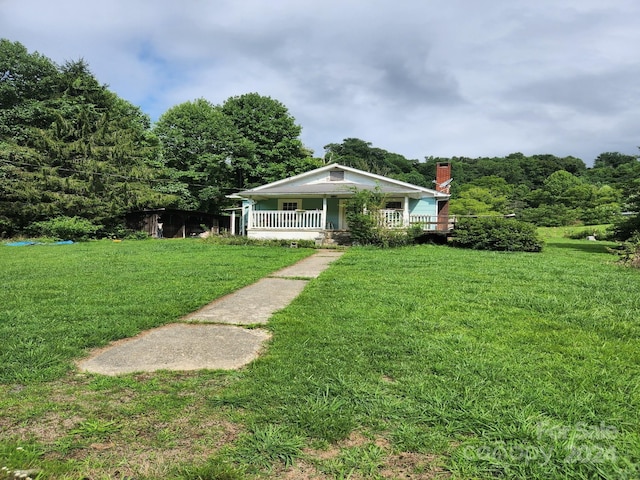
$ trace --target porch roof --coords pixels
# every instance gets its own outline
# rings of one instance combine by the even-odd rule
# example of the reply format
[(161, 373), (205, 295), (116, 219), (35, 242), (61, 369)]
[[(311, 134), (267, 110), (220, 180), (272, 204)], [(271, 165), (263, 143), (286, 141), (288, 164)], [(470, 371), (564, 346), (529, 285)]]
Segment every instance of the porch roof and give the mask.
[(324, 182), (320, 183), (293, 186), (291, 185), (280, 185), (268, 188), (264, 188), (259, 190), (248, 190), (240, 192), (237, 195), (241, 197), (250, 198), (264, 198), (288, 196), (323, 196), (327, 195), (348, 196), (352, 196), (354, 193), (353, 189), (364, 190), (362, 189), (371, 190), (378, 189), (383, 193), (387, 195), (396, 195), (422, 197), (423, 193), (416, 189), (411, 189), (404, 187), (389, 185), (364, 185), (351, 182)]

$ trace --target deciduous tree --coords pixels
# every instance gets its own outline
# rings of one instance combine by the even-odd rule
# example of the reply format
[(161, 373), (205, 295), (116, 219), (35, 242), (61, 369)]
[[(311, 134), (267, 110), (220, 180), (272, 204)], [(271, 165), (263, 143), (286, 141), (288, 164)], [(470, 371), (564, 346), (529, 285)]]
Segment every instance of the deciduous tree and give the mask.
[(234, 176), (234, 183), (237, 188), (247, 188), (274, 181), (318, 167), (321, 161), (312, 157), (310, 151), (306, 149), (300, 139), (301, 127), (295, 123), (295, 119), (281, 102), (257, 93), (249, 93), (227, 99), (222, 106), (222, 111), (234, 126), (239, 139), (236, 143), (230, 165)]

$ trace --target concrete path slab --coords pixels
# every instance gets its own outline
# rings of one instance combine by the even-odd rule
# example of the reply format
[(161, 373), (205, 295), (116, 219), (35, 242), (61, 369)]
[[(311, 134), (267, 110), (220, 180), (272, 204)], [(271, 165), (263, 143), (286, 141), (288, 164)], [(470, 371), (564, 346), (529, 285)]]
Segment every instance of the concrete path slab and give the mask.
[(315, 278), (344, 253), (337, 251), (321, 251), (258, 282), (219, 299), (182, 319), (183, 323), (169, 325), (152, 330), (133, 338), (121, 340), (92, 354), (90, 358), (77, 362), (81, 371), (110, 375), (116, 375), (143, 371), (215, 369), (238, 369), (257, 357), (264, 341), (271, 336), (267, 331), (259, 329), (246, 329), (237, 325), (265, 324), (273, 313), (287, 306), (304, 288), (310, 278)]
[(300, 294), (308, 282), (303, 280), (296, 280), (281, 278), (264, 278), (255, 283), (217, 300), (198, 311), (188, 315), (182, 319), (189, 322), (226, 323), (240, 325), (265, 324), (274, 312), (285, 307), (296, 297)]
[(291, 266), (274, 273), (269, 277), (283, 277), (306, 278), (316, 278), (333, 262), (342, 256), (344, 252), (338, 251), (324, 250), (326, 251), (321, 251)]
[(267, 331), (260, 329), (246, 329), (241, 327), (224, 325), (200, 325), (172, 324), (142, 334), (136, 337), (118, 342), (100, 351), (91, 358), (79, 362), (78, 366), (81, 371), (111, 375), (123, 374), (143, 371), (147, 372), (161, 370), (236, 369), (245, 365), (256, 357), (264, 341), (271, 336)]

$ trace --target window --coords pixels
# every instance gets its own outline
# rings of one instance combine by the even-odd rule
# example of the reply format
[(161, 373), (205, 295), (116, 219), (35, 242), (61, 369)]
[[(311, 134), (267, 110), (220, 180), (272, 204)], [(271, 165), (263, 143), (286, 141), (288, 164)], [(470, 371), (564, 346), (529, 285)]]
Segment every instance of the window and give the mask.
[(402, 201), (388, 201), (387, 203), (386, 201), (385, 209), (389, 209), (402, 210), (403, 206), (402, 205)]
[(339, 170), (329, 171), (329, 181), (343, 181), (344, 179), (344, 171)]
[(298, 210), (302, 208), (302, 203), (301, 199), (280, 199), (279, 202), (279, 210), (292, 211)]

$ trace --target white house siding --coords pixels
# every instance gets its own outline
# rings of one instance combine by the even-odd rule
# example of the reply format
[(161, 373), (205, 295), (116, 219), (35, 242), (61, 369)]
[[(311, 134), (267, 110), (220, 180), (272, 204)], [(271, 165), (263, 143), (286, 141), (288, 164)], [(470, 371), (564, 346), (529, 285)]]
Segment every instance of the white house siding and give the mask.
[(276, 240), (309, 240), (313, 241), (320, 237), (323, 237), (323, 233), (319, 231), (301, 230), (262, 230), (250, 229), (247, 234), (248, 238)]

